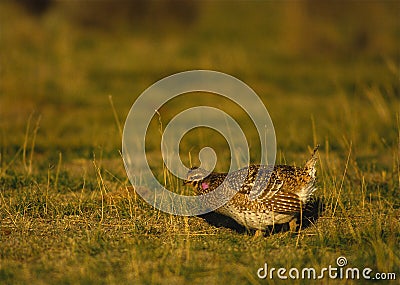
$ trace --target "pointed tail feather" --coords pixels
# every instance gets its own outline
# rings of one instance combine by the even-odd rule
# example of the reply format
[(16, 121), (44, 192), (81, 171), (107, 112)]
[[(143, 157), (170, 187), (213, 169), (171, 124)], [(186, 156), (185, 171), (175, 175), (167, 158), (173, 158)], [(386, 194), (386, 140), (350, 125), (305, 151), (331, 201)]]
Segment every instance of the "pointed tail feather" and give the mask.
[(305, 167), (310, 169), (314, 168), (316, 163), (318, 159), (318, 152), (319, 144), (314, 148), (313, 153), (310, 159), (306, 162)]

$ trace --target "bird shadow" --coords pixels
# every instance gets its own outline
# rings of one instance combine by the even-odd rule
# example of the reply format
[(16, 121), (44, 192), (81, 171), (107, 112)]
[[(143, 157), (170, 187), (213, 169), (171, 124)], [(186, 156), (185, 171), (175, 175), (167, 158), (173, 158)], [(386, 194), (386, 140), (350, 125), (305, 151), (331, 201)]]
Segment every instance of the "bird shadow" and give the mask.
[[(227, 216), (215, 212), (211, 212), (198, 216), (211, 225), (218, 228), (226, 228), (236, 232), (240, 234), (254, 234), (256, 230), (246, 228), (238, 223), (233, 219)], [(298, 218), (296, 231), (307, 228), (316, 223), (316, 222), (326, 208), (325, 203), (322, 198), (315, 198), (308, 202), (302, 214), (301, 224), (299, 218), (300, 214), (296, 217)], [(268, 226), (265, 231), (263, 235), (272, 235), (278, 233), (287, 232), (291, 230), (288, 223), (283, 224), (277, 224), (272, 226)]]

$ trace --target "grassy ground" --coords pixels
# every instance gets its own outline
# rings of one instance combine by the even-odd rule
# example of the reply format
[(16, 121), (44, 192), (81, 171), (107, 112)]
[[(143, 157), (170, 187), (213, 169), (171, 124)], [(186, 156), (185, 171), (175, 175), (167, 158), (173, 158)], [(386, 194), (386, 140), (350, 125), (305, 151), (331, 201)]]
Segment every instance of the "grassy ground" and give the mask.
[[(399, 2), (352, 2), (348, 4), (320, 4), (305, 2), (200, 3), (171, 17), (155, 6), (150, 6), (151, 16), (142, 16), (134, 21), (124, 21), (117, 12), (105, 14), (107, 18), (85, 18), (79, 3), (59, 2), (44, 15), (34, 16), (7, 1), (1, 1), (0, 9), (0, 283), (9, 284), (94, 284), (148, 284), (225, 283), (239, 284), (284, 283), (279, 279), (260, 280), (256, 270), (267, 262), (270, 267), (300, 268), (336, 266), (336, 257), (345, 256), (351, 267), (370, 267), (374, 272), (395, 272), (400, 279), (400, 255), (400, 123), (399, 66), (400, 24), (398, 18)], [(310, 149), (317, 143), (322, 144), (317, 172), (319, 188), (315, 195), (325, 203), (324, 210), (319, 209), (319, 219), (298, 234), (280, 232), (254, 239), (252, 233), (210, 222), (207, 218), (172, 216), (158, 211), (145, 203), (129, 186), (120, 155), (121, 138), (118, 130), (137, 96), (151, 84), (165, 76), (188, 69), (212, 69), (232, 74), (250, 85), (262, 98), (274, 122), (278, 145), (277, 162), (300, 165), (308, 158)], [(257, 139), (243, 112), (216, 96), (209, 95), (201, 98), (178, 98), (160, 109), (162, 124), (187, 107), (205, 103), (224, 109), (242, 124), (251, 143), (252, 159), (258, 159)], [(194, 164), (198, 164), (197, 151), (206, 145), (213, 146), (218, 156), (217, 171), (229, 167), (226, 142), (208, 130), (197, 130), (187, 135), (181, 144), (182, 160), (189, 164), (189, 152)], [(159, 146), (160, 136), (156, 117), (147, 137), (148, 157), (156, 176), (164, 180)], [(339, 283), (358, 283), (357, 281), (335, 280)], [(115, 121), (113, 107), (119, 117)]]

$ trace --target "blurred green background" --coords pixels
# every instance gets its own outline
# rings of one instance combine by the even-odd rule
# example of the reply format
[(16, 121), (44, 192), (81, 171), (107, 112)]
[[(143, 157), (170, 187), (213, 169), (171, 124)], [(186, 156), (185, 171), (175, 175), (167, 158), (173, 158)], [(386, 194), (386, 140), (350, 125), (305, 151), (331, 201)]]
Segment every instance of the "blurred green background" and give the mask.
[[(191, 69), (208, 69), (220, 71), (236, 76), (254, 89), (266, 104), (276, 128), (278, 147), (286, 152), (304, 150), (307, 145), (326, 140), (335, 147), (340, 147), (344, 136), (359, 147), (360, 152), (369, 152), (383, 143), (393, 144), (396, 137), (395, 123), (399, 96), (399, 48), (400, 44), (399, 1), (323, 1), (248, 1), (206, 1), (202, 2), (168, 1), (1, 1), (1, 78), (0, 92), (2, 148), (7, 152), (14, 152), (23, 142), (28, 118), (32, 114), (41, 118), (36, 150), (42, 152), (61, 150), (72, 155), (89, 157), (93, 150), (100, 147), (107, 153), (114, 152), (121, 145), (108, 98), (111, 94), (122, 124), (136, 97), (151, 84), (170, 74)], [(169, 119), (184, 102), (170, 103), (162, 118)], [(211, 98), (209, 104), (220, 104), (222, 98)], [(313, 138), (312, 119), (315, 124), (317, 138)]]

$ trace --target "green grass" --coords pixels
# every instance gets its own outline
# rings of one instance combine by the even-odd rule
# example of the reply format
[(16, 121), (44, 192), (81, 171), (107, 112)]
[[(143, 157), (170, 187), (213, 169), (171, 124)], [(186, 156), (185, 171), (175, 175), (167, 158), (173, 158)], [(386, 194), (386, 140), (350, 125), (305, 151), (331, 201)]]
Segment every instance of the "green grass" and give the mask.
[[(398, 18), (399, 2), (356, 2), (335, 4), (254, 2), (246, 3), (205, 2), (197, 4), (197, 17), (191, 22), (186, 18), (175, 20), (153, 6), (154, 20), (149, 17), (130, 22), (110, 17), (95, 25), (86, 25), (78, 6), (61, 2), (42, 16), (36, 18), (8, 1), (1, 1), (0, 7), (0, 284), (188, 284), (241, 284), (284, 283), (279, 280), (259, 280), (256, 272), (266, 261), (270, 267), (334, 267), (339, 256), (345, 256), (351, 267), (370, 267), (375, 272), (395, 272), (400, 279), (400, 117), (399, 68), (400, 24)], [(277, 162), (300, 165), (308, 158), (310, 149), (317, 143), (321, 144), (317, 175), (319, 188), (315, 195), (324, 201), (325, 207), (317, 221), (297, 234), (279, 232), (254, 239), (252, 233), (214, 225), (199, 217), (172, 216), (156, 210), (146, 203), (130, 188), (120, 155), (121, 139), (119, 128), (136, 98), (151, 84), (165, 76), (188, 69), (213, 69), (237, 76), (257, 92), (269, 110), (277, 136)], [(159, 110), (163, 126), (180, 111), (201, 104), (222, 108), (241, 124), (249, 141), (252, 161), (259, 159), (259, 148), (255, 130), (239, 107), (217, 96), (204, 94), (201, 98), (178, 97)], [(224, 139), (209, 130), (200, 129), (190, 132), (181, 143), (181, 158), (187, 164), (198, 164), (198, 151), (205, 146), (212, 146), (218, 155), (217, 170), (227, 170), (230, 157)], [(184, 190), (162, 167), (158, 117), (155, 116), (146, 138), (149, 162), (158, 179), (179, 191)]]

